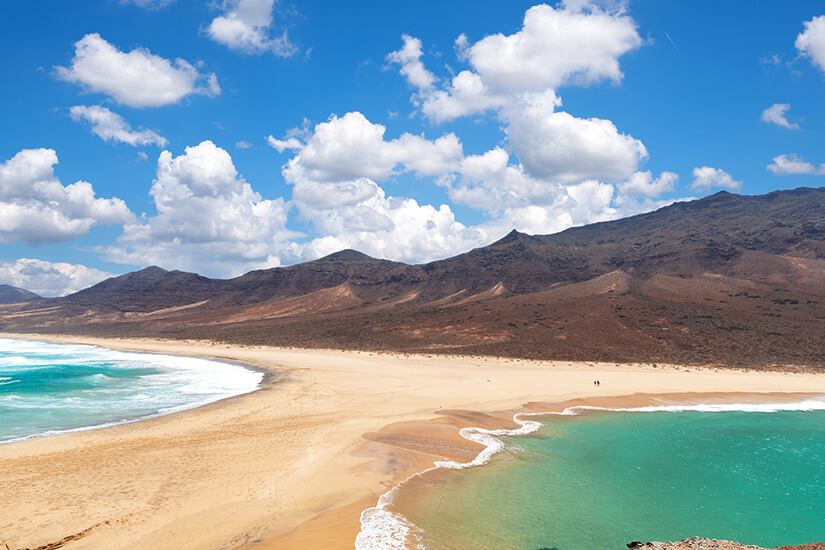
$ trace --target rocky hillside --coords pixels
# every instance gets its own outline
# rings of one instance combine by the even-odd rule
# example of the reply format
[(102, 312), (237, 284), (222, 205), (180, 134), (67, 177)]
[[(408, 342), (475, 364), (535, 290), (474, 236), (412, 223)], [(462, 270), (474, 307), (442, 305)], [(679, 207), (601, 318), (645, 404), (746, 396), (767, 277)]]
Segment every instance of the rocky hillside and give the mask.
[(0, 330), (123, 336), (214, 339), (249, 344), (503, 355), (535, 358), (658, 362), (756, 367), (825, 368), (825, 189), (802, 189), (751, 197), (724, 192), (692, 202), (677, 203), (648, 214), (570, 229), (554, 235), (532, 236), (514, 231), (496, 243), (447, 259), (419, 265), (379, 260), (349, 249), (305, 264), (250, 272), (234, 279), (222, 280), (154, 267), (117, 277), (67, 297), (0, 307)]

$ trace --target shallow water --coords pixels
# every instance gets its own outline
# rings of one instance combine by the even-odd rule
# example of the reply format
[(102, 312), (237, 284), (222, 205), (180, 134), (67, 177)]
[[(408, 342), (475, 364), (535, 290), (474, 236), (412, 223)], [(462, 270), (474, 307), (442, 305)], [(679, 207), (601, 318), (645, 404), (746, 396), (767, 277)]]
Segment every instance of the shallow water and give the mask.
[(252, 391), (258, 387), (263, 375), (240, 366), (198, 358), (121, 352), (92, 347), (6, 339), (0, 339), (0, 443), (4, 443), (135, 420), (194, 407), (224, 398)]
[(543, 427), (531, 436), (505, 438), (506, 448), (483, 467), (440, 473), (404, 501), (404, 512), (427, 549), (537, 550), (542, 548), (564, 550), (622, 549), (631, 540), (679, 540), (691, 536), (729, 539), (770, 548), (825, 539), (825, 410), (770, 412), (622, 412), (588, 411), (579, 416), (543, 418)]

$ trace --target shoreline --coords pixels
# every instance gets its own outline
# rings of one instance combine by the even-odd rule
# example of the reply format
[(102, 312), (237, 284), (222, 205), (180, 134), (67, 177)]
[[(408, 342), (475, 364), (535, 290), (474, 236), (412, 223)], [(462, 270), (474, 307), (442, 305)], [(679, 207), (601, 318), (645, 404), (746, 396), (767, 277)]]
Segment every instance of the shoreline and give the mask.
[[(175, 355), (179, 357), (205, 360), (239, 367), (262, 375), (261, 379), (253, 390), (224, 397), (204, 403), (193, 403), (162, 412), (161, 411), (151, 414), (123, 420), (111, 421), (74, 428), (51, 430), (41, 433), (37, 433), (10, 440), (0, 440), (0, 446), (53, 436), (102, 429), (130, 423), (139, 422), (191, 410), (256, 391), (266, 383), (276, 383), (278, 374), (269, 369), (234, 360), (211, 357), (204, 355)], [(36, 341), (47, 343), (57, 343), (62, 344), (63, 342), (48, 341), (43, 339), (37, 340), (16, 335), (0, 334), (0, 339), (13, 340)], [(169, 355), (159, 352), (122, 351), (126, 353), (132, 353), (140, 355)], [(94, 348), (105, 349), (112, 349), (96, 344), (66, 344), (80, 346), (87, 345)]]
[[(468, 447), (475, 442), (479, 443), (478, 453), (471, 458), (454, 456), (442, 461), (437, 461), (425, 470), (414, 472), (379, 498), (377, 503), (361, 513), (361, 529), (355, 550), (401, 550), (414, 547), (414, 540), (405, 538), (417, 526), (409, 522), (405, 509), (418, 498), (419, 488), (430, 486), (447, 476), (451, 470), (462, 470), (486, 465), (505, 447), (499, 438), (516, 436), (527, 437), (541, 428), (544, 422), (552, 417), (569, 417), (592, 413), (627, 412), (676, 412), (689, 411), (722, 412), (730, 411), (765, 412), (804, 410), (825, 410), (825, 393), (752, 393), (730, 392), (706, 393), (685, 392), (669, 394), (650, 394), (642, 393), (623, 396), (595, 397), (552, 403), (528, 403), (517, 409), (493, 414), (463, 411), (445, 411), (439, 413), (458, 420), (459, 432)], [(437, 419), (386, 426), (379, 434), (364, 434), (370, 441), (381, 441), (388, 445), (399, 447), (398, 434), (419, 434), (427, 432), (422, 426)], [(408, 440), (404, 441), (411, 452), (426, 452)], [(425, 454), (438, 454), (438, 449)], [(400, 543), (399, 538), (404, 538), (407, 544)]]
[[(506, 412), (489, 414), (472, 411), (532, 411), (552, 403), (636, 398), (638, 393), (692, 397), (739, 391), (752, 396), (825, 394), (825, 375), (565, 362), (539, 362), (503, 358), (426, 356), (234, 346), (213, 343), (15, 335), (32, 340), (98, 345), (111, 349), (229, 359), (282, 373), (277, 384), (261, 382), (261, 389), (189, 410), (113, 427), (20, 442), (0, 447), (0, 466), (8, 473), (0, 485), (0, 497), (15, 503), (14, 510), (0, 511), (0, 541), (12, 549), (41, 546), (68, 538), (64, 547), (157, 548), (351, 548), (360, 527), (360, 513), (407, 476), (431, 467), (436, 460), (466, 459), (477, 454), (480, 448), (460, 437), (459, 429), (473, 426), (514, 427)], [(593, 389), (592, 380), (599, 378), (603, 386)]]

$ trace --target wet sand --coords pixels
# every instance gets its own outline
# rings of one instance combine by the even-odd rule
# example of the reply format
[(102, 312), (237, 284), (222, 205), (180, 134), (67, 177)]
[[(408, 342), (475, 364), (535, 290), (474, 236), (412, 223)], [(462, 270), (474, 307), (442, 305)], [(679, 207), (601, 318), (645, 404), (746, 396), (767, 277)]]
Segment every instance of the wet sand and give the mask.
[[(770, 395), (781, 393), (825, 393), (825, 375), (586, 363), (529, 361), (489, 358), (396, 355), (324, 350), (298, 350), (193, 342), (49, 337), (49, 341), (92, 344), (123, 350), (206, 356), (243, 362), (276, 372), (258, 391), (187, 411), (135, 423), (0, 446), (0, 522), (0, 548), (36, 548), (65, 541), (61, 548), (141, 549), (146, 548), (279, 548), (353, 548), (361, 511), (404, 478), (443, 459), (466, 461), (481, 447), (460, 437), (458, 429), (469, 426), (513, 428), (513, 411), (537, 412), (575, 400), (600, 405), (607, 398), (622, 398), (610, 406), (655, 402), (726, 400), (799, 400), (804, 396)], [(749, 395), (708, 395), (738, 391)], [(491, 414), (473, 411), (505, 411)]]

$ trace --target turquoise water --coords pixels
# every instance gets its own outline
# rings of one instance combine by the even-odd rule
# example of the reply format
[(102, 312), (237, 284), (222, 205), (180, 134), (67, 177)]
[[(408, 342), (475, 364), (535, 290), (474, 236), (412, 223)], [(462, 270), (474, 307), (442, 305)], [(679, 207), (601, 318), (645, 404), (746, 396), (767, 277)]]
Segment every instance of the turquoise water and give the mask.
[(130, 421), (186, 409), (256, 389), (263, 375), (235, 365), (198, 358), (120, 352), (88, 346), (63, 345), (20, 340), (0, 339), (0, 443), (4, 443)]
[(586, 412), (580, 416), (544, 418), (542, 429), (530, 436), (504, 438), (505, 449), (484, 466), (440, 473), (404, 509), (423, 547), (435, 550), (459, 549), (524, 550), (552, 549), (565, 550), (623, 549), (628, 541), (679, 540), (692, 536), (727, 539), (767, 547), (825, 540), (825, 410), (798, 412)]

